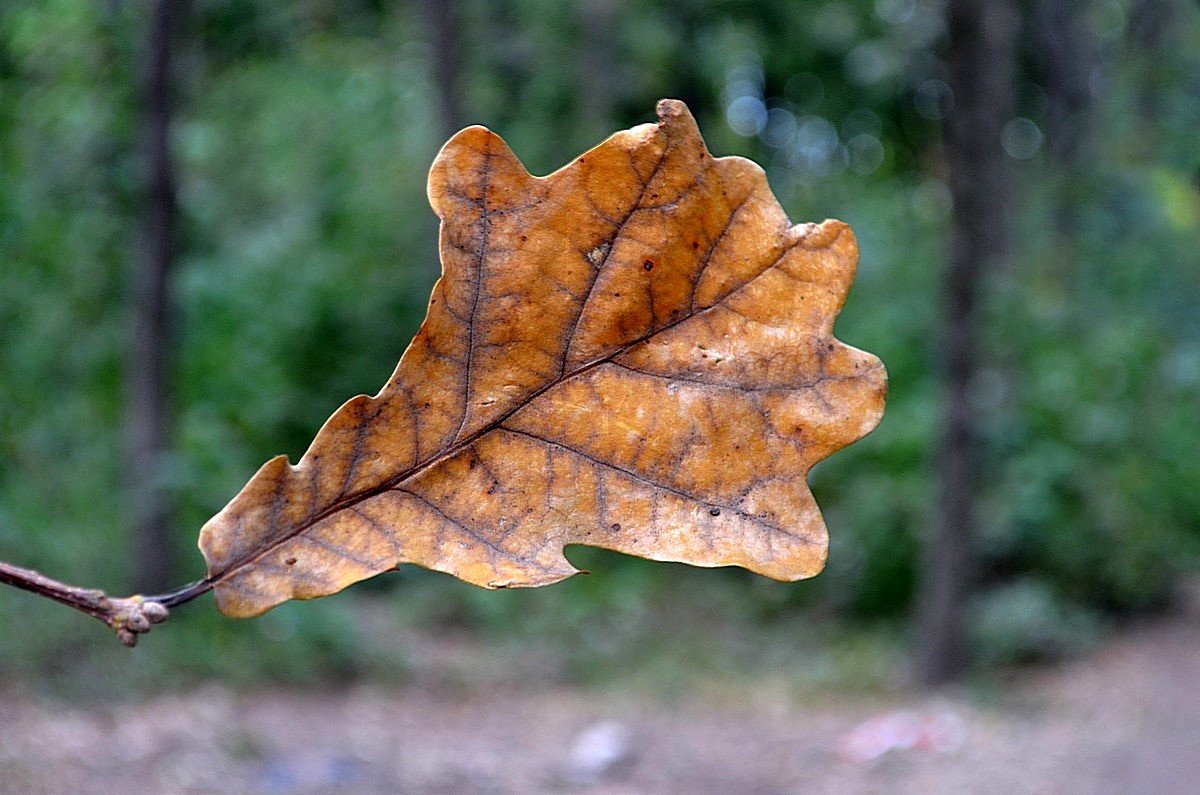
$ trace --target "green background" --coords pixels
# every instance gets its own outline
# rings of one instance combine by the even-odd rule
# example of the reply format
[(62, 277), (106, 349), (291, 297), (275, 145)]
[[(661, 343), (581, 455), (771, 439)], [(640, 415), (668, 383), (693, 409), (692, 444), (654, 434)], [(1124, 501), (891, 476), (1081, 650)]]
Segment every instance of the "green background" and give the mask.
[[(940, 283), (952, 218), (941, 155), (945, 30), (936, 2), (561, 2), (463, 0), (457, 7), (457, 95), (465, 123), (483, 123), (502, 134), (534, 174), (546, 174), (614, 130), (653, 120), (654, 101), (668, 95), (688, 101), (713, 152), (755, 158), (793, 221), (839, 217), (854, 226), (863, 252), (858, 280), (836, 330), (842, 340), (880, 355), (892, 376), (888, 412), (875, 434), (818, 466), (811, 480), (833, 536), (829, 568), (815, 581), (785, 586), (738, 571), (700, 571), (574, 548), (568, 556), (595, 574), (536, 592), (489, 593), (416, 569), (379, 578), (328, 600), (287, 605), (248, 623), (220, 618), (207, 598), (186, 607), (132, 652), (141, 681), (157, 687), (209, 676), (241, 682), (404, 677), (428, 643), (469, 636), (487, 650), (488, 662), (446, 670), (446, 677), (518, 676), (610, 681), (634, 670), (678, 686), (681, 671), (793, 670), (811, 683), (880, 681), (907, 649), (921, 544), (935, 522), (934, 452), (942, 422), (938, 375)], [(1196, 570), (1200, 501), (1200, 12), (1181, 1), (1152, 49), (1140, 37), (1133, 2), (1084, 3), (1086, 102), (1069, 120), (1081, 143), (1070, 158), (1056, 151), (1053, 96), (1034, 44), (1032, 15), (1022, 17), (1013, 116), (1003, 140), (1013, 180), (1011, 257), (984, 279), (982, 371), (974, 395), (982, 459), (980, 571), (970, 609), (975, 656), (982, 667), (1078, 651), (1126, 615), (1168, 607), (1181, 576)], [(425, 174), (445, 135), (435, 65), (440, 53), (418, 8), (411, 4), (194, 0), (176, 45), (176, 114), (172, 131), (182, 218), (179, 257), (172, 279), (172, 453), (162, 475), (175, 501), (179, 584), (203, 575), (195, 534), (266, 459), (282, 451), (296, 461), (321, 423), (346, 397), (379, 389), (419, 323), (436, 270), (436, 222), (424, 198)], [(132, 592), (135, 550), (122, 456), (123, 369), (131, 332), (131, 288), (142, 199), (137, 80), (143, 59), (148, 3), (39, 0), (0, 7), (0, 558), (115, 593)], [(12, 590), (0, 594), (0, 676), (84, 691), (131, 659), (94, 621)]]

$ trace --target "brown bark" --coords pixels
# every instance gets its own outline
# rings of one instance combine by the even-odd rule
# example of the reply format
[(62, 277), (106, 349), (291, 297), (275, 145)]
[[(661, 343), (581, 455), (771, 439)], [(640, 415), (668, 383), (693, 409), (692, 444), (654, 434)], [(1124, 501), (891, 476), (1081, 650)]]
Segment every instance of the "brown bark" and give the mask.
[(170, 606), (188, 601), (209, 589), (206, 583), (198, 583), (176, 592), (158, 597), (133, 596), (124, 598), (114, 598), (97, 589), (88, 589), (69, 585), (45, 576), (37, 572), (0, 561), (0, 582), (48, 598), (97, 618), (114, 630), (121, 642), (128, 646), (135, 646), (139, 635), (148, 632), (153, 625), (167, 620)]
[(159, 590), (166, 587), (171, 570), (171, 500), (165, 477), (169, 440), (169, 409), (167, 375), (170, 352), (169, 303), (170, 276), (175, 257), (177, 210), (174, 174), (170, 148), (172, 40), (182, 4), (176, 0), (157, 0), (150, 17), (142, 91), (142, 140), (145, 180), (143, 223), (137, 261), (132, 281), (133, 303), (133, 335), (127, 371), (126, 429), (128, 450), (127, 476), (130, 483), (136, 551), (134, 556), (136, 583), (145, 590)]
[(1010, 109), (1015, 16), (1009, 4), (993, 0), (955, 0), (948, 6), (948, 81), (955, 98), (955, 108), (945, 127), (945, 151), (954, 206), (950, 259), (943, 283), (943, 338), (946, 417), (937, 463), (940, 489), (936, 535), (927, 543), (919, 605), (920, 649), (917, 674), (924, 684), (938, 684), (959, 677), (968, 663), (965, 628), (965, 605), (972, 573), (978, 461), (976, 452), (975, 423), (968, 391), (978, 370), (977, 307), (982, 276), (1005, 256), (1007, 241), (1005, 199), (1007, 192), (1004, 157), (999, 138)]

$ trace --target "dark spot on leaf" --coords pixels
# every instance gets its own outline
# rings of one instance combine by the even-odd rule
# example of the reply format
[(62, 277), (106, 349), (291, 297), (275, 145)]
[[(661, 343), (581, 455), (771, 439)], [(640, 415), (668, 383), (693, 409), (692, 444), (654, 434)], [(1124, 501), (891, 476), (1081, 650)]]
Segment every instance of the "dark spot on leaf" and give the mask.
[(289, 566), (295, 565), (297, 562), (297, 558), (293, 557), (290, 557), (285, 560), (285, 564)]
[(697, 250), (700, 246), (699, 242), (698, 241), (694, 241), (693, 240), (692, 245), (693, 250)]
[(619, 523), (613, 523), (611, 526), (612, 531), (620, 531), (621, 529), (621, 524)]
[(709, 512), (710, 516), (716, 517), (721, 515), (721, 509), (714, 507), (715, 508), (710, 508)]
[(643, 262), (643, 269), (648, 272), (653, 270), (655, 263), (651, 260), (648, 259)]
[(520, 235), (520, 239), (522, 242), (526, 242), (528, 239), (526, 235)]

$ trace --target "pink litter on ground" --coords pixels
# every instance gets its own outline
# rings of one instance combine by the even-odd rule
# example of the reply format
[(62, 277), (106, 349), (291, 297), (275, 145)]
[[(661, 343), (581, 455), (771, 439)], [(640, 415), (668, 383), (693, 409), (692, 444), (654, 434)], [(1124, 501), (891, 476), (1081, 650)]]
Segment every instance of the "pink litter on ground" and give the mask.
[(958, 715), (948, 712), (924, 713), (908, 710), (899, 710), (880, 715), (863, 722), (842, 736), (838, 742), (838, 754), (846, 760), (858, 763), (870, 762), (893, 750), (920, 750), (938, 753), (948, 753), (958, 750), (964, 744), (966, 732), (964, 723)]

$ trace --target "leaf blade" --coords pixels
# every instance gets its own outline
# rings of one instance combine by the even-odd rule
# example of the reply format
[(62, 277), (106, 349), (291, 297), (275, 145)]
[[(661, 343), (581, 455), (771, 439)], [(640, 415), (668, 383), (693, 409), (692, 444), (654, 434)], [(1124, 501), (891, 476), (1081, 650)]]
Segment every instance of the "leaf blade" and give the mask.
[(757, 166), (739, 158), (712, 159), (683, 103), (662, 101), (657, 123), (618, 133), (548, 178), (532, 178), (500, 138), (482, 127), (466, 128), (447, 143), (430, 171), (429, 201), (442, 220), (443, 277), (434, 288), (427, 319), (379, 395), (351, 399), (331, 417), (297, 465), (273, 458), (200, 533), (220, 609), (229, 615), (252, 616), (288, 599), (321, 596), (401, 563), (417, 563), (486, 587), (543, 585), (576, 573), (561, 553), (565, 543), (587, 543), (652, 558), (704, 565), (739, 565), (782, 580), (812, 576), (825, 564), (826, 529), (804, 479), (813, 463), (870, 431), (881, 417), (886, 377), (878, 360), (832, 339), (832, 324), (853, 279), (858, 252), (850, 229), (839, 222), (791, 227)]

